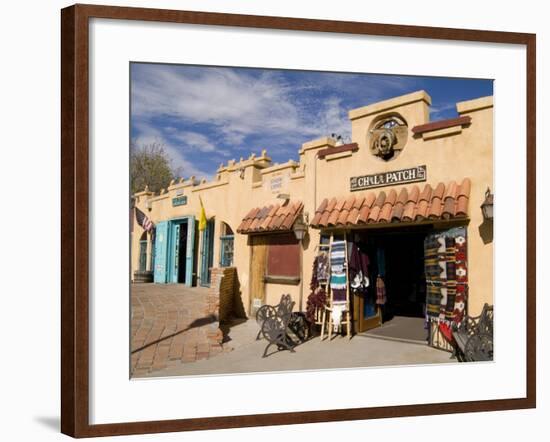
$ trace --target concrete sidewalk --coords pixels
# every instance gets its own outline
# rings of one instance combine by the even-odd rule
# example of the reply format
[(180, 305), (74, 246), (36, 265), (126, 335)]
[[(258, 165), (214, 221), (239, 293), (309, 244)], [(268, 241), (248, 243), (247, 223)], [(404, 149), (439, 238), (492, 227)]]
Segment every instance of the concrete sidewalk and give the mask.
[(316, 337), (297, 347), (294, 354), (286, 350), (277, 352), (275, 346), (270, 347), (270, 356), (261, 358), (267, 344), (265, 340), (255, 340), (258, 329), (256, 322), (252, 320), (231, 327), (229, 335), (233, 340), (223, 345), (234, 350), (225, 352), (214, 358), (190, 363), (178, 363), (167, 368), (149, 373), (146, 377), (197, 375), (296, 370), (307, 370), (383, 366), (453, 363), (457, 359), (451, 359), (449, 353), (421, 344), (409, 343), (369, 337), (363, 334), (355, 335), (351, 340), (337, 335), (332, 341), (322, 341)]

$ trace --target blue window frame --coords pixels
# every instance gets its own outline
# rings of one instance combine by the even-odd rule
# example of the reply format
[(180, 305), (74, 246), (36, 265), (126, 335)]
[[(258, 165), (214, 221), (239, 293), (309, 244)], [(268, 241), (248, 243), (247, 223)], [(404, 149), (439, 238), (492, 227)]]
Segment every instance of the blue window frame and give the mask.
[(224, 235), (220, 237), (221, 244), (220, 261), (220, 267), (229, 267), (233, 265), (234, 247), (234, 235)]

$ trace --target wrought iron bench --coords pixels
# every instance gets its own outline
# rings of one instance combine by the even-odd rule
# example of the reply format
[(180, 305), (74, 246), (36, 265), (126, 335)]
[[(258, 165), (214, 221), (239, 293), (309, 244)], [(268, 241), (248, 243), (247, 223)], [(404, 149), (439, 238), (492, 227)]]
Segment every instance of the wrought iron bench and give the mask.
[(299, 312), (292, 312), (295, 303), (289, 294), (283, 294), (280, 301), (276, 306), (266, 305), (262, 306), (256, 313), (256, 320), (260, 328), (256, 339), (258, 340), (262, 335), (268, 342), (262, 357), (267, 357), (269, 349), (271, 345), (276, 345), (278, 350), (286, 349), (293, 352), (295, 347), (309, 338), (309, 326), (303, 313)]
[(493, 361), (493, 306), (485, 304), (480, 315), (475, 317), (466, 315), (460, 326), (453, 326), (452, 336), (456, 344), (455, 349), (455, 354), (458, 360), (462, 362), (481, 361)]

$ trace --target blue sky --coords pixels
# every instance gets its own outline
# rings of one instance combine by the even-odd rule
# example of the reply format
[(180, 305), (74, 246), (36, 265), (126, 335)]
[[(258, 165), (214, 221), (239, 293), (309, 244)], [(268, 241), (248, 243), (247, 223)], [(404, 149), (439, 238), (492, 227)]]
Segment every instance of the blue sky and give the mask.
[(455, 102), (493, 94), (493, 81), (489, 80), (321, 72), (131, 63), (131, 137), (137, 144), (162, 143), (171, 158), (174, 167), (179, 169), (180, 175), (211, 178), (220, 164), (232, 159), (246, 158), (253, 152), (258, 154), (265, 148), (274, 161), (279, 163), (298, 158), (298, 150), (304, 142), (334, 133), (349, 137), (352, 128), (346, 114), (348, 110), (422, 89), (432, 97), (431, 121), (456, 116)]

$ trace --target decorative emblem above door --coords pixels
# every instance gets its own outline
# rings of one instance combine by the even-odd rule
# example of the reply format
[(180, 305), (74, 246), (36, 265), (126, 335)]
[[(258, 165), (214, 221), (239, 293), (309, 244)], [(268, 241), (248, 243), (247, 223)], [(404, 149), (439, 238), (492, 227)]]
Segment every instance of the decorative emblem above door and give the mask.
[(404, 148), (407, 141), (408, 129), (407, 124), (403, 118), (397, 115), (392, 115), (377, 121), (369, 131), (367, 136), (370, 152), (374, 155), (386, 161), (396, 158)]

